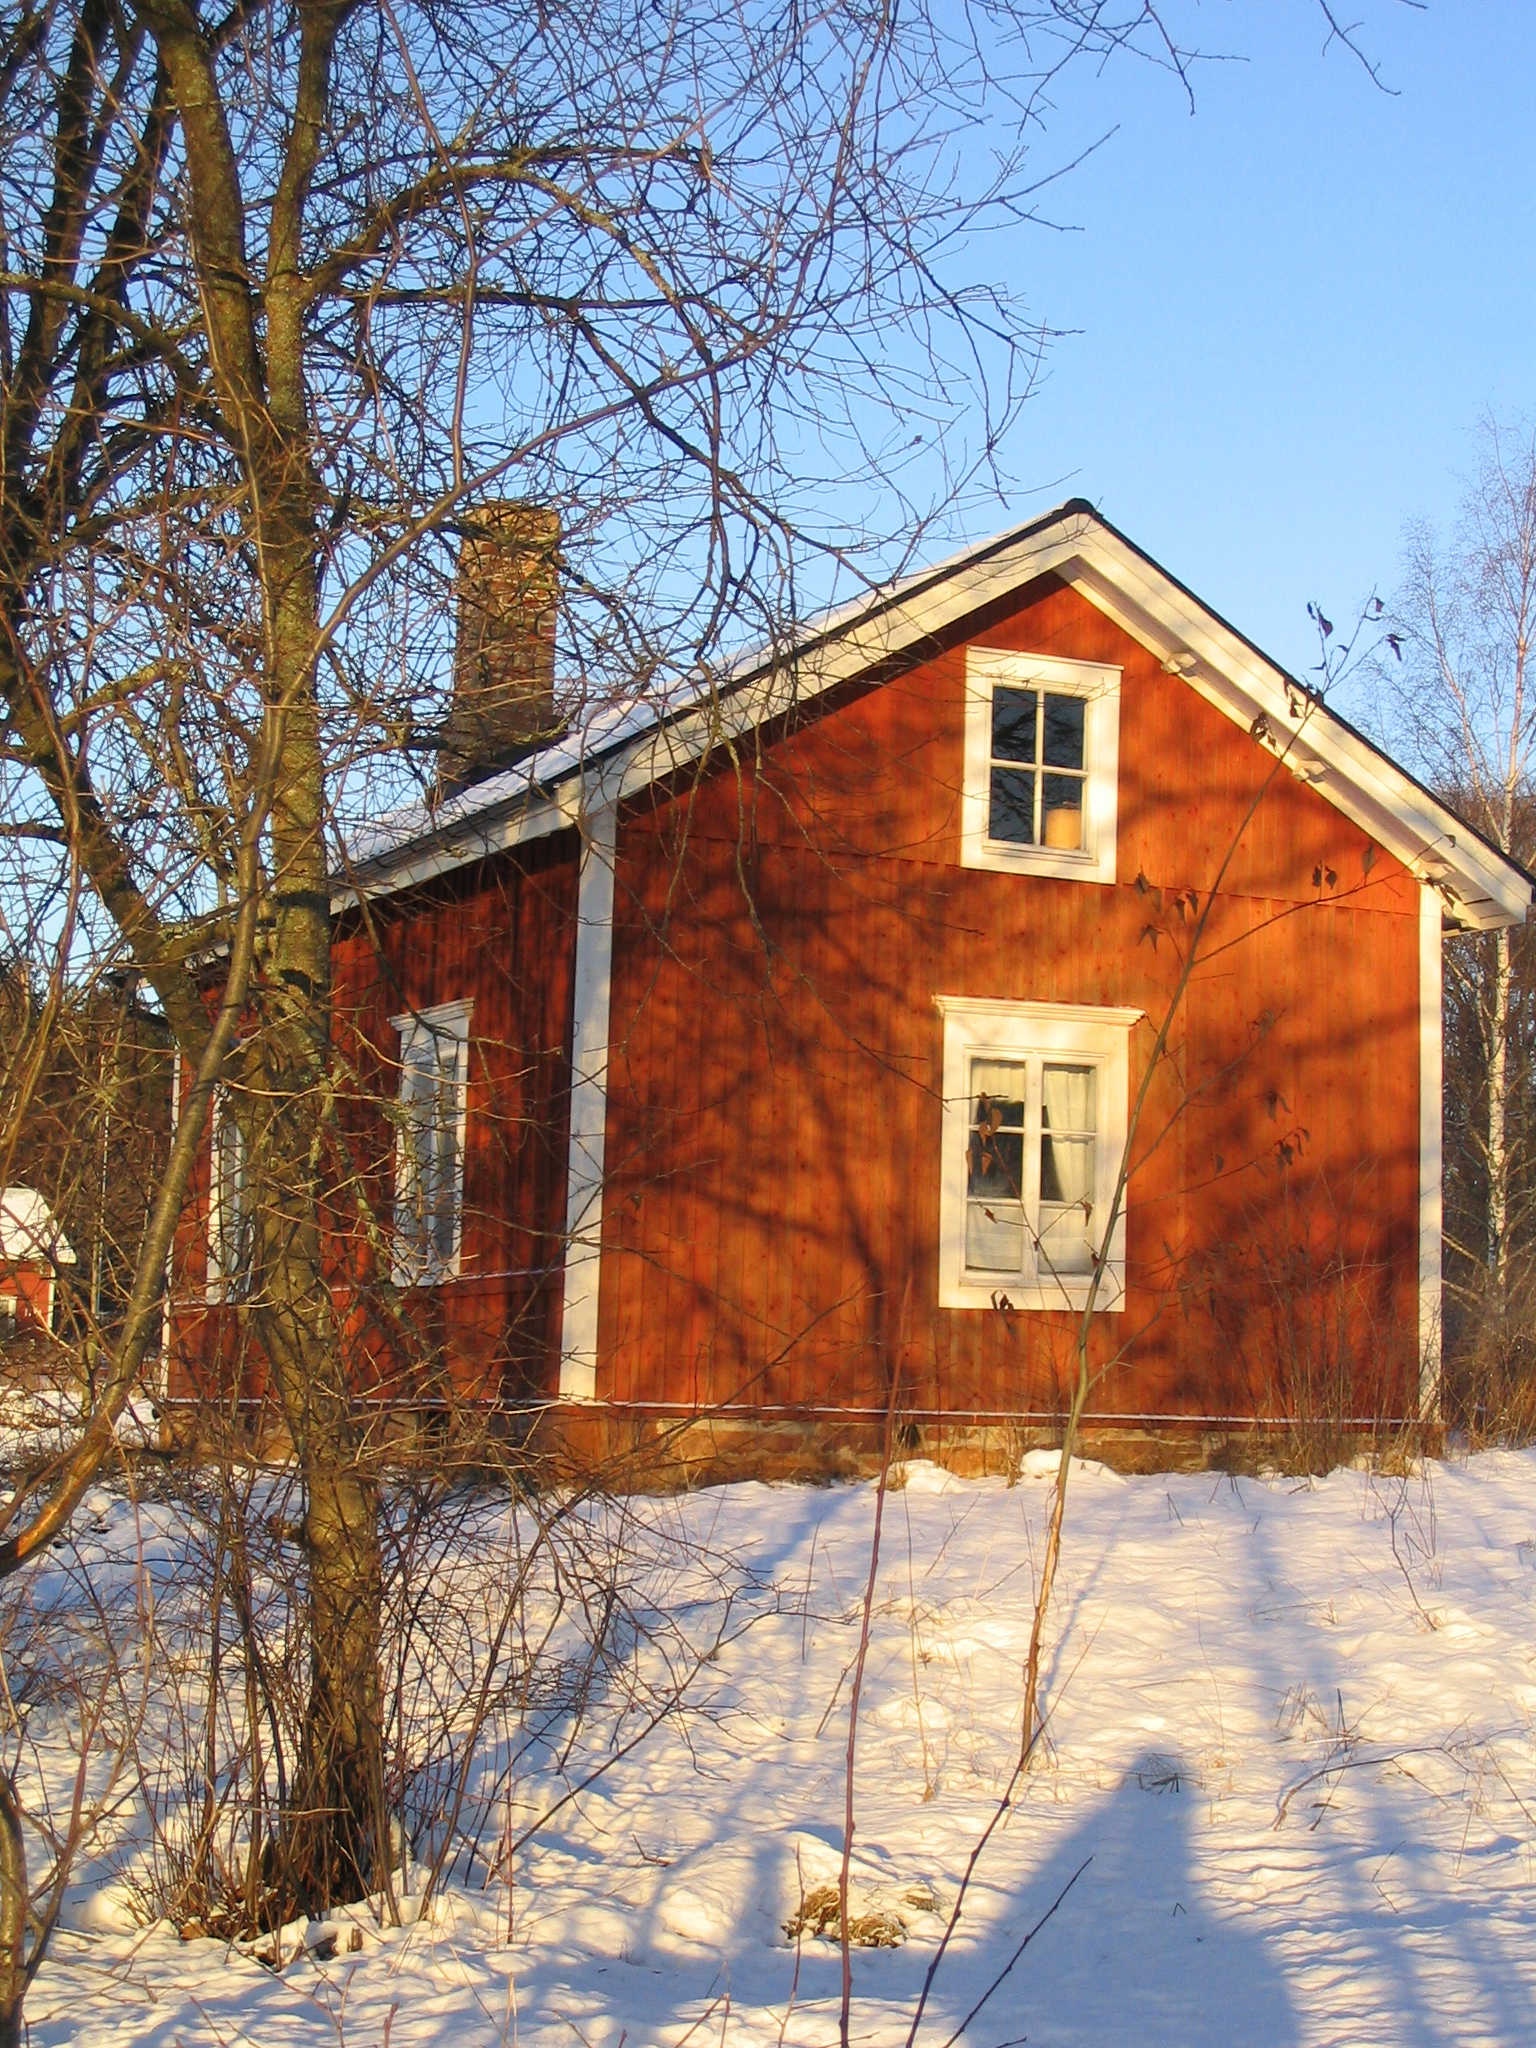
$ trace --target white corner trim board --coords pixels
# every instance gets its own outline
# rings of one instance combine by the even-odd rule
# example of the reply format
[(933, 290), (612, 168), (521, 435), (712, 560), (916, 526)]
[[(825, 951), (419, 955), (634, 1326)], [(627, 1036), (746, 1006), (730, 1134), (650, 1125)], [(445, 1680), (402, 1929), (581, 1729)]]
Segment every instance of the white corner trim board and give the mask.
[[(171, 1325), (176, 1273), (175, 1260), (175, 1236), (167, 1247), (164, 1265), (160, 1320), (159, 1351), (154, 1380), (157, 1397), (162, 1403), (168, 1401), (170, 1393)], [(183, 1054), (178, 1044), (173, 1050), (169, 1112), (169, 1144), (173, 1148), (181, 1118), (183, 1071)]]
[(1425, 1422), (1439, 1419), (1442, 1330), (1443, 1130), (1443, 1024), (1442, 899), (1436, 886), (1425, 884), (1420, 891), (1419, 962), (1420, 1127), (1418, 1304), (1419, 1376), (1419, 1413)]
[(572, 1035), (570, 1116), (559, 1393), (562, 1399), (587, 1402), (595, 1398), (601, 1263), (601, 1237), (608, 1071), (617, 811), (609, 801), (598, 806), (584, 820), (579, 874)]

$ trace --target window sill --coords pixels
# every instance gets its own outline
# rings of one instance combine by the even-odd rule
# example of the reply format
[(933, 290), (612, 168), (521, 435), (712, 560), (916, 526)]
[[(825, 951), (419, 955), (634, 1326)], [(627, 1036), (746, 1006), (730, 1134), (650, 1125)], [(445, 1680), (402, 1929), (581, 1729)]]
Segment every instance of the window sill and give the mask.
[[(946, 1309), (969, 1310), (1000, 1310), (1005, 1301), (1009, 1310), (1020, 1312), (1080, 1312), (1087, 1306), (1092, 1276), (1082, 1275), (1047, 1281), (945, 1281), (939, 1288), (939, 1307)], [(1124, 1268), (1118, 1261), (1111, 1264), (1101, 1280), (1095, 1313), (1120, 1314), (1125, 1308)]]
[(1115, 882), (1113, 855), (1107, 863), (1092, 851), (1054, 849), (1035, 845), (1024, 846), (967, 837), (962, 841), (961, 864), (966, 867), (997, 872), (1111, 885)]
[(415, 1266), (406, 1269), (396, 1268), (391, 1273), (392, 1284), (400, 1290), (416, 1290), (437, 1288), (457, 1281), (461, 1276), (456, 1262), (450, 1266), (425, 1269)]

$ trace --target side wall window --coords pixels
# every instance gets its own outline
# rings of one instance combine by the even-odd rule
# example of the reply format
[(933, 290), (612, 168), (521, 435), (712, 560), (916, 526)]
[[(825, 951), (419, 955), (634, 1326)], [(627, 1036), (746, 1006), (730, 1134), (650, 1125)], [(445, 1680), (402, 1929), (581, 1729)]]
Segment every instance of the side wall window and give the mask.
[(940, 997), (945, 1030), (941, 1181), (940, 1306), (984, 1308), (1003, 1295), (1020, 1310), (1083, 1307), (1096, 1260), (1108, 1261), (1098, 1301), (1110, 1311), (1124, 1306), (1124, 1215), (1106, 1241), (1106, 1224), (1124, 1148), (1129, 1098), (1129, 1034), (1139, 1011)]
[(963, 865), (1105, 883), (1115, 881), (1120, 669), (1101, 665), (973, 647), (967, 654), (962, 832)]
[(210, 1302), (240, 1298), (248, 1289), (254, 1261), (254, 1205), (245, 1138), (236, 1117), (229, 1089), (219, 1086), (213, 1100), (207, 1270), (207, 1292)]
[(467, 1095), (469, 1002), (457, 1002), (391, 1019), (392, 1026), (400, 1035), (401, 1072), (395, 1164), (393, 1277), (398, 1285), (431, 1285), (455, 1277), (459, 1271), (462, 1225), (465, 1117)]

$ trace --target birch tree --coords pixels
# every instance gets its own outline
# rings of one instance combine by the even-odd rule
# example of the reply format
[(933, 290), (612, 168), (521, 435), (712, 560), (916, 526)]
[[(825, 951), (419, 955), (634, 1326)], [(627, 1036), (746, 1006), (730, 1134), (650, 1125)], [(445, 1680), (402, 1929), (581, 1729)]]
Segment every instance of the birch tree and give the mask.
[[(1409, 531), (1406, 581), (1395, 608), (1401, 672), (1394, 689), (1397, 716), (1430, 781), (1478, 831), (1526, 866), (1536, 857), (1536, 430), (1526, 420), (1488, 420), (1478, 436), (1478, 460), (1448, 536), (1421, 522)], [(1527, 1101), (1533, 1077), (1531, 960), (1525, 933), (1503, 929), (1491, 935), (1462, 934), (1446, 948), (1448, 1192), (1448, 1266), (1464, 1304), (1483, 1299), (1497, 1321), (1508, 1315), (1530, 1243), (1533, 1129)]]

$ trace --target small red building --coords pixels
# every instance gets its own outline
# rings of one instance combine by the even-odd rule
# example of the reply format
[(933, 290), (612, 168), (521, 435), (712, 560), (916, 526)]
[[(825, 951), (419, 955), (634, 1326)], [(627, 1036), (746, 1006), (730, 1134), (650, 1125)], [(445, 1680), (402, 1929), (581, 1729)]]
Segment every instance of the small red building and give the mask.
[(27, 1334), (50, 1333), (53, 1328), (58, 1268), (74, 1266), (77, 1257), (43, 1196), (33, 1188), (14, 1186), (0, 1190), (0, 1339)]
[[(1080, 500), (817, 625), (788, 658), (739, 670), (665, 714), (635, 708), (537, 745), (549, 653), (524, 641), (509, 691), (524, 717), (464, 780), (462, 701), (452, 791), (433, 807), (384, 819), (354, 853), (335, 921), (339, 1028), (368, 1084), (396, 1104), (374, 1147), (397, 1287), (463, 1388), (624, 1421), (796, 1422), (830, 1433), (883, 1414), (894, 1374), (905, 1428), (933, 1434), (1048, 1422), (1059, 1413), (1091, 1271), (1103, 1262), (1092, 1413), (1099, 1429), (1216, 1428), (1318, 1408), (1364, 1422), (1432, 1406), (1440, 1329), (1441, 932), (1522, 922), (1532, 880)], [(230, 1270), (239, 1161), (220, 1155), (206, 1267), (183, 1261), (199, 1313)], [(1198, 929), (1198, 949), (1142, 1102), (1143, 1083)], [(1129, 1198), (1108, 1228), (1129, 1135)]]

